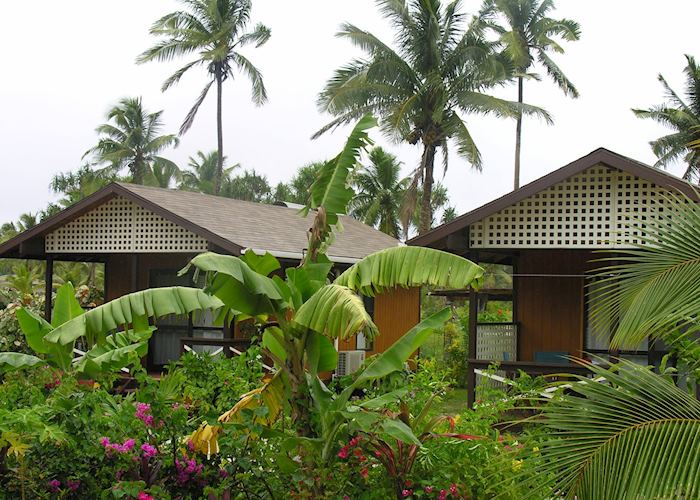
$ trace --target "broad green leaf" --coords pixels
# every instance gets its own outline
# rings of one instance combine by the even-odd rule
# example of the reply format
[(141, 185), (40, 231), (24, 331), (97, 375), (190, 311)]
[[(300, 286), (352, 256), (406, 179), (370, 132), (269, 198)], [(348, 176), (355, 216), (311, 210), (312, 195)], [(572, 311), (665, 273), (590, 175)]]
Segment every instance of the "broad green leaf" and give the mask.
[(435, 330), (440, 328), (451, 318), (451, 311), (448, 307), (426, 318), (411, 329), (385, 351), (377, 356), (358, 376), (352, 387), (356, 387), (367, 381), (383, 377), (393, 372), (402, 370), (406, 361), (429, 337)]
[(376, 335), (377, 329), (364, 307), (362, 300), (352, 291), (346, 287), (335, 285), (326, 285), (317, 292), (297, 310), (293, 320), (296, 324), (332, 338), (348, 338), (362, 331), (370, 339)]
[(372, 115), (366, 115), (356, 124), (349, 136), (343, 151), (334, 159), (325, 163), (320, 172), (318, 177), (310, 189), (310, 205), (306, 208), (315, 209), (321, 207), (325, 209), (328, 225), (333, 225), (337, 223), (339, 214), (345, 214), (349, 203), (354, 193), (349, 186), (348, 178), (350, 173), (357, 165), (360, 153), (372, 144), (366, 130), (377, 126), (377, 121)]
[(92, 348), (81, 358), (75, 364), (77, 371), (91, 377), (97, 377), (109, 373), (115, 372), (126, 366), (133, 357), (130, 353), (135, 352), (137, 355), (136, 359), (145, 356), (147, 352), (148, 340), (156, 328), (150, 328), (146, 331), (138, 332), (128, 331), (115, 333), (106, 337), (105, 342)]
[(252, 293), (248, 287), (243, 283), (225, 274), (216, 274), (213, 279), (211, 284), (207, 287), (206, 292), (218, 297), (236, 316), (243, 314), (249, 317), (255, 317), (273, 314), (275, 311), (270, 299), (265, 295)]
[(333, 399), (334, 395), (320, 379), (317, 375), (307, 373), (306, 377), (312, 399), (315, 405), (317, 415), (322, 421), (323, 427), (326, 428), (329, 420), (332, 416), (329, 411), (329, 407)]
[(409, 389), (405, 387), (390, 392), (378, 397), (363, 402), (358, 405), (359, 407), (370, 410), (377, 410), (385, 407), (390, 404), (395, 402), (405, 396)]
[(62, 285), (57, 291), (54, 304), (51, 325), (55, 328), (83, 314), (84, 312), (75, 296), (75, 291), (73, 285), (69, 282)]
[(20, 327), (24, 334), (28, 345), (35, 353), (47, 354), (50, 349), (50, 345), (44, 341), (44, 336), (53, 329), (52, 325), (42, 318), (31, 311), (24, 308), (20, 308), (15, 313)]
[(261, 275), (268, 276), (273, 272), (281, 268), (280, 262), (268, 252), (263, 255), (258, 255), (250, 249), (246, 251), (244, 255), (240, 257), (242, 261), (246, 263), (252, 270)]
[(384, 432), (394, 438), (405, 443), (417, 445), (418, 446), (422, 446), (422, 444), (414, 434), (410, 427), (400, 420), (392, 419), (386, 419), (381, 423), (381, 427)]
[(12, 352), (0, 352), (0, 368), (8, 369), (8, 367), (16, 369), (34, 366), (38, 364), (45, 363), (45, 361), (38, 357), (22, 353)]
[(282, 299), (280, 294), (272, 279), (256, 272), (252, 269), (242, 260), (236, 257), (208, 252), (199, 255), (193, 258), (190, 263), (201, 271), (210, 272), (227, 275), (245, 286), (252, 294), (259, 295), (264, 295), (272, 300), (278, 300)]
[(282, 330), (277, 327), (267, 327), (263, 333), (262, 340), (262, 346), (267, 349), (279, 359), (284, 362), (287, 356), (286, 351), (280, 340), (284, 338)]
[(103, 337), (109, 332), (116, 330), (121, 326), (138, 323), (146, 323), (144, 330), (148, 328), (147, 323), (147, 318), (157, 318), (171, 314), (185, 315), (198, 310), (207, 309), (217, 309), (223, 305), (219, 299), (205, 293), (199, 289), (183, 287), (167, 287), (150, 289), (126, 295), (88, 311), (84, 314), (65, 323), (55, 329), (45, 337), (46, 341), (66, 345), (81, 337)]
[(414, 287), (428, 285), (457, 289), (464, 289), (475, 283), (483, 274), (483, 269), (472, 262), (459, 256), (430, 248), (414, 247), (394, 247), (371, 254), (344, 271), (333, 283), (345, 286), (364, 295), (372, 296), (386, 289), (396, 287)]
[(332, 341), (327, 337), (319, 333), (311, 332), (307, 337), (306, 348), (308, 367), (311, 374), (315, 375), (320, 372), (331, 371), (337, 367), (338, 353), (334, 346)]
[(313, 295), (327, 283), (327, 274), (320, 274), (319, 269), (312, 266), (305, 265), (304, 267), (298, 268), (287, 268), (286, 273), (288, 286), (291, 290), (295, 308), (299, 308), (304, 303), (310, 299)]

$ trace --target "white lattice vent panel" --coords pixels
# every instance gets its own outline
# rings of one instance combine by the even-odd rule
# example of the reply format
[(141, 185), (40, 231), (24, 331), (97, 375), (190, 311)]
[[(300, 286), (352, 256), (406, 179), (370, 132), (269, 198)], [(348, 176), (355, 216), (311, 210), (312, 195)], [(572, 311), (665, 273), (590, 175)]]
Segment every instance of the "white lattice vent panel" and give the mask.
[[(470, 245), (474, 248), (583, 248), (610, 247), (613, 241), (619, 242), (616, 246), (624, 246), (634, 243), (644, 243), (635, 236), (643, 235), (644, 221), (668, 215), (664, 212), (666, 201), (663, 197), (668, 191), (650, 182), (599, 164), (584, 171), (471, 225), (470, 232)], [(634, 224), (636, 229), (629, 235), (622, 234), (629, 224)], [(632, 222), (630, 218), (641, 220)]]
[(144, 253), (199, 252), (207, 250), (207, 240), (126, 199), (117, 197), (100, 206), (46, 235), (45, 248), (47, 253), (126, 253), (137, 252)]

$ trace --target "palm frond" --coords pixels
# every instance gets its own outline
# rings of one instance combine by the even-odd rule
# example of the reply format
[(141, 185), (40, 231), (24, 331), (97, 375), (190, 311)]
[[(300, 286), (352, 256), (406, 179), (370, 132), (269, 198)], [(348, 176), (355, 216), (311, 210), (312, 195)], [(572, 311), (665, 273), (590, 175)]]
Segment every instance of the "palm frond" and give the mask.
[(182, 135), (186, 133), (191, 127), (195, 118), (199, 108), (205, 99), (208, 92), (215, 80), (211, 79), (205, 86), (199, 96), (190, 110), (183, 121), (179, 130), (179, 134)]
[(639, 232), (639, 225), (644, 225), (644, 236), (637, 236), (642, 242), (629, 249), (616, 250), (615, 256), (604, 260), (617, 262), (599, 269), (600, 296), (591, 307), (591, 323), (599, 330), (612, 328), (611, 321), (618, 323), (612, 342), (612, 346), (636, 346), (646, 337), (668, 339), (680, 329), (690, 335), (700, 330), (697, 315), (700, 310), (700, 205), (684, 195), (670, 195), (663, 200), (664, 212), (653, 219), (644, 221), (628, 220), (626, 233)]
[(572, 393), (555, 398), (543, 408), (542, 415), (547, 437), (538, 454), (530, 455), (536, 475), (524, 480), (522, 485), (529, 487), (531, 496), (551, 495), (551, 490), (566, 498), (695, 498), (700, 492), (700, 402), (665, 378), (628, 361), (621, 360), (609, 369), (594, 365), (587, 365), (600, 381), (594, 381), (578, 376), (579, 383), (570, 384)]

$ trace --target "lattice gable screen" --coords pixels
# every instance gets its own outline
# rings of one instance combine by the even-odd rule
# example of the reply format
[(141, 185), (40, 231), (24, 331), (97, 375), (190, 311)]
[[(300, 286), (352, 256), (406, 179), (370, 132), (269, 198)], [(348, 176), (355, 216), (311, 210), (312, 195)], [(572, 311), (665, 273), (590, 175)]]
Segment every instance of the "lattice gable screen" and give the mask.
[[(644, 221), (663, 216), (668, 203), (663, 197), (668, 191), (648, 181), (603, 165), (597, 165), (584, 171), (471, 225), (470, 230), (470, 245), (474, 248), (585, 248), (622, 247), (634, 243), (645, 243), (638, 239), (644, 228)], [(634, 230), (628, 235), (623, 234), (630, 224)], [(610, 241), (620, 241), (612, 246)], [(630, 216), (640, 221), (631, 221)]]
[(207, 240), (180, 226), (122, 197), (116, 197), (50, 233), (45, 237), (45, 249), (47, 253), (148, 253), (199, 252), (207, 250)]

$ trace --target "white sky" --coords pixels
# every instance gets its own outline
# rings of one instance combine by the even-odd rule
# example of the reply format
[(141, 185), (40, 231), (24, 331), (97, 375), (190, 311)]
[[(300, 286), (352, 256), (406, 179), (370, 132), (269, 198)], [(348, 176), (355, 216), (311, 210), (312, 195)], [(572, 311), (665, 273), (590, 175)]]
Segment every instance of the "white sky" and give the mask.
[[(39, 0), (32, 2), (3, 2), (0, 40), (0, 222), (16, 219), (20, 213), (41, 211), (54, 196), (47, 186), (53, 174), (79, 167), (83, 153), (97, 142), (94, 128), (103, 121), (108, 107), (124, 96), (143, 96), (144, 106), (151, 111), (164, 109), (165, 132), (175, 132), (206, 80), (204, 72), (197, 69), (163, 95), (159, 90), (163, 80), (182, 63), (135, 65), (135, 57), (154, 42), (147, 30), (154, 20), (180, 6), (173, 0)], [(650, 164), (655, 160), (647, 142), (665, 132), (661, 126), (635, 118), (629, 108), (661, 103), (663, 93), (655, 77), (660, 71), (680, 92), (685, 53), (698, 55), (697, 20), (700, 16), (700, 3), (689, 0), (640, 1), (630, 0), (559, 0), (554, 16), (574, 18), (582, 25), (582, 41), (565, 45), (568, 53), (554, 57), (582, 94), (579, 100), (568, 99), (548, 81), (526, 83), (525, 101), (546, 107), (554, 116), (556, 125), (550, 127), (533, 119), (524, 122), (522, 180), (527, 183), (601, 146)], [(330, 118), (317, 113), (315, 97), (332, 71), (357, 53), (348, 43), (333, 36), (340, 23), (348, 20), (391, 42), (391, 30), (378, 14), (373, 0), (254, 0), (253, 20), (265, 22), (272, 30), (272, 39), (263, 47), (245, 52), (263, 73), (271, 101), (260, 109), (250, 103), (248, 82), (241, 77), (224, 88), (224, 148), (229, 160), (266, 174), (271, 184), (289, 179), (299, 165), (334, 155), (348, 133), (342, 129), (313, 142), (308, 137)], [(511, 121), (469, 116), (468, 125), (484, 157), (484, 173), (478, 174), (454, 155), (444, 181), (460, 214), (511, 190), (515, 124)], [(194, 125), (176, 150), (163, 154), (184, 167), (190, 154), (216, 148), (215, 96), (213, 92), (200, 110)], [(421, 151), (416, 147), (387, 145), (403, 162), (406, 173), (417, 165)], [(480, 1), (464, 0), (465, 10), (474, 13)], [(515, 99), (515, 88), (509, 87), (498, 94)], [(386, 144), (376, 131), (377, 143)], [(680, 165), (670, 171), (683, 172)]]

